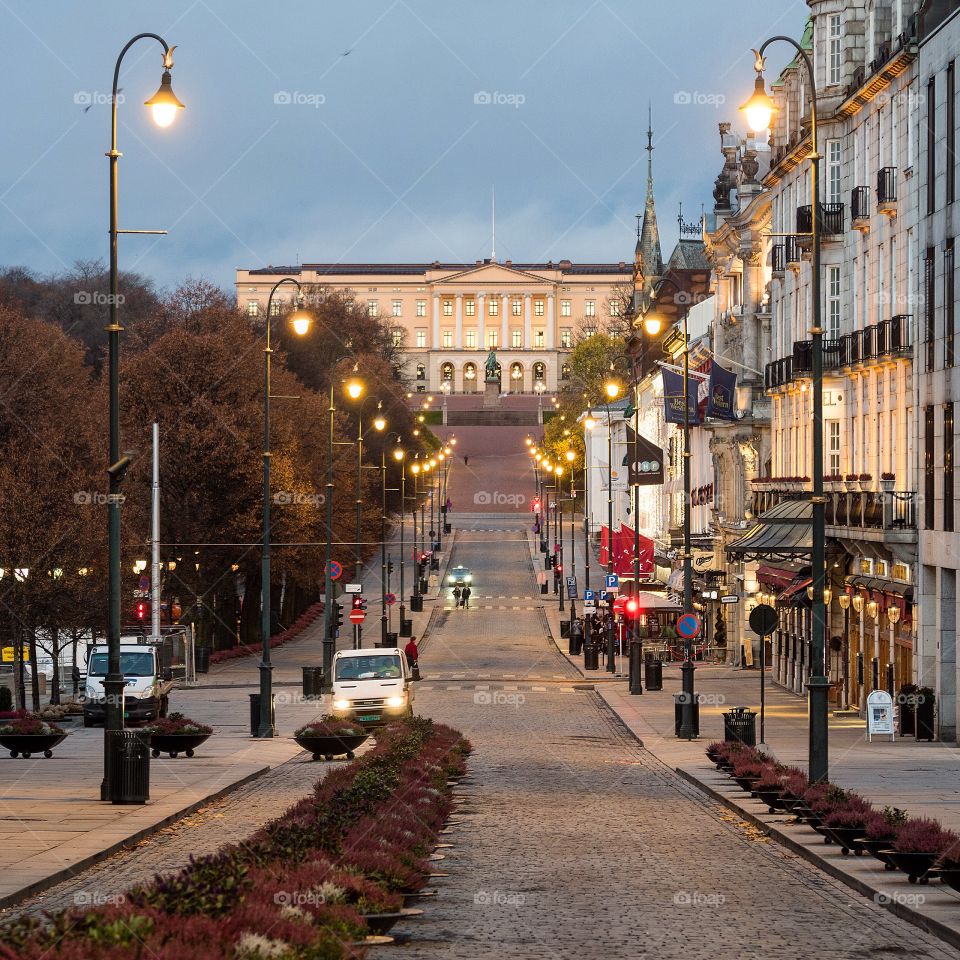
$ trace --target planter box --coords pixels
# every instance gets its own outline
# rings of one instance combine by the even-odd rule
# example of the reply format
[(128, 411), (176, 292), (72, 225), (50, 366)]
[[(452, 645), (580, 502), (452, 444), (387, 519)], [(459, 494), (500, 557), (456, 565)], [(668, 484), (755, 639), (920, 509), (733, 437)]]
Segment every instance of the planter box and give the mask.
[(312, 736), (308, 735), (298, 736), (294, 738), (301, 747), (312, 754), (314, 760), (318, 760), (322, 757), (329, 761), (335, 756), (346, 754), (347, 759), (354, 759), (354, 750), (362, 744), (368, 737), (367, 732), (353, 735)]
[(11, 758), (15, 758), (19, 755), (25, 758), (30, 758), (32, 754), (42, 754), (48, 758), (53, 756), (52, 750), (66, 738), (67, 733), (35, 735), (13, 734), (0, 736), (0, 746), (10, 751)]
[(212, 734), (150, 734), (150, 744), (153, 758), (159, 757), (163, 753), (168, 753), (171, 758), (176, 758), (179, 753), (184, 753), (188, 758), (194, 756), (195, 749), (207, 740)]

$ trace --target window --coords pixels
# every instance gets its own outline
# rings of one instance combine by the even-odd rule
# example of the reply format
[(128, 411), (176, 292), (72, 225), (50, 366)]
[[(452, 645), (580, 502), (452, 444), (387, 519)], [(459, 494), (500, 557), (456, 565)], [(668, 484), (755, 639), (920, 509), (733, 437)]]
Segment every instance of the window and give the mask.
[(948, 64), (946, 78), (946, 116), (945, 121), (946, 131), (946, 203), (952, 203), (955, 199), (956, 175), (956, 106), (955, 73), (954, 60)]
[(534, 332), (534, 348), (544, 348), (544, 330), (538, 330)]
[(933, 247), (928, 247), (924, 259), (924, 312), (925, 324), (924, 337), (926, 345), (926, 370), (933, 370), (935, 366), (935, 272), (934, 251)]
[(561, 380), (568, 380), (571, 375), (571, 369), (570, 365), (565, 363), (561, 368)]
[(841, 143), (839, 139), (831, 139), (826, 141), (826, 148), (825, 152), (827, 165), (826, 199), (827, 203), (838, 203), (841, 199)]
[(927, 215), (933, 214), (935, 208), (935, 197), (936, 193), (935, 186), (936, 171), (935, 156), (936, 146), (935, 97), (936, 91), (935, 78), (931, 77), (927, 84), (927, 124), (926, 128), (927, 138), (926, 148), (927, 152), (927, 184), (926, 197)]
[(944, 483), (943, 496), (943, 530), (948, 531), (954, 531), (954, 499), (955, 495), (954, 484), (954, 405), (951, 401), (944, 405), (943, 438), (944, 449), (943, 454)]
[(609, 315), (612, 317), (619, 317), (621, 314), (620, 305), (620, 301), (612, 298), (609, 302)]
[(247, 305), (247, 311), (248, 317), (255, 318), (259, 316), (259, 301), (255, 300), (248, 300)]
[(487, 331), (487, 347), (493, 349), (499, 347), (499, 330), (494, 328)]
[(468, 349), (472, 349), (476, 348), (476, 330), (467, 330), (465, 336), (465, 344)]
[(841, 17), (838, 13), (828, 16), (828, 74), (827, 83), (832, 85), (841, 83), (842, 71), (842, 30)]
[(377, 300), (368, 300), (367, 302), (368, 316), (373, 317), (379, 316), (379, 305)]
[(449, 317), (453, 315), (453, 300), (449, 299), (444, 299), (442, 305), (442, 312), (443, 316)]
[(955, 362), (955, 307), (954, 303), (955, 285), (954, 256), (954, 238), (950, 237), (946, 241), (944, 256), (944, 365), (948, 367), (953, 366)]
[(560, 344), (561, 348), (568, 349), (572, 348), (572, 332), (571, 328), (561, 328), (560, 333)]
[(514, 348), (522, 348), (522, 330), (516, 329), (511, 332), (511, 346)]
[(514, 386), (514, 389), (522, 389), (523, 369), (522, 364), (516, 362), (511, 364), (510, 373), (510, 379)]
[(586, 339), (592, 337), (597, 333), (596, 328), (591, 326), (583, 327), (583, 338)]
[(511, 311), (513, 316), (517, 317), (522, 316), (522, 300), (519, 298), (513, 298), (511, 305)]
[(545, 375), (546, 371), (545, 366), (541, 361), (533, 365), (533, 372), (534, 380), (538, 382), (545, 380)]
[(424, 364), (420, 363), (416, 365), (416, 380), (424, 380), (426, 377), (426, 369)]
[(392, 343), (395, 348), (399, 348), (403, 346), (404, 338), (404, 329), (399, 327), (394, 327), (391, 332)]
[(447, 362), (442, 365), (441, 370), (441, 376), (443, 381), (448, 382), (452, 382), (454, 377), (454, 368), (452, 363)]
[(275, 317), (279, 316), (281, 311), (281, 303), (276, 300), (270, 302), (270, 316)]
[(837, 339), (840, 335), (841, 289), (841, 266), (830, 265), (827, 269), (827, 301), (826, 305), (827, 323), (826, 335), (828, 339)]
[(418, 328), (416, 331), (416, 348), (424, 348), (427, 346), (426, 339), (426, 329), (422, 328)]
[(442, 346), (445, 348), (451, 348), (453, 345), (453, 334), (451, 330), (447, 329), (442, 331)]
[(497, 316), (499, 313), (499, 299), (496, 297), (492, 297), (489, 299), (488, 312), (489, 316)]
[(924, 411), (924, 510), (924, 520), (925, 528), (931, 530), (935, 528), (935, 460), (934, 437), (934, 409), (932, 405), (927, 405)]
[(840, 437), (842, 432), (840, 431), (841, 425), (839, 420), (826, 420), (827, 434), (828, 473), (835, 476), (841, 474), (841, 461), (840, 457), (841, 445)]
[(540, 299), (534, 300), (534, 312), (535, 316), (540, 317), (544, 316), (545, 307), (544, 300)]
[(402, 316), (402, 300), (393, 300), (391, 306), (392, 316), (397, 317)]
[(464, 368), (464, 378), (465, 384), (470, 385), (476, 378), (476, 366), (472, 363), (467, 363)]
[(560, 317), (571, 317), (571, 300), (560, 300)]
[(591, 317), (596, 316), (596, 304), (595, 300), (590, 299), (584, 301), (584, 316)]
[(427, 301), (419, 298), (416, 302), (416, 317), (425, 317), (426, 315)]
[(475, 316), (476, 312), (476, 301), (472, 299), (465, 300), (465, 312), (466, 316), (471, 317)]

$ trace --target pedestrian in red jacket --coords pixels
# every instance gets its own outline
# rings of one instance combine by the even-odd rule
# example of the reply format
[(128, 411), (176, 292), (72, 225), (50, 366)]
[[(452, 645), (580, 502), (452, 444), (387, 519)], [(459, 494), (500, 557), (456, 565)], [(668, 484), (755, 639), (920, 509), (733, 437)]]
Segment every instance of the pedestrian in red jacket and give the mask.
[(404, 649), (408, 665), (411, 670), (416, 666), (419, 658), (419, 652), (414, 638), (411, 638)]

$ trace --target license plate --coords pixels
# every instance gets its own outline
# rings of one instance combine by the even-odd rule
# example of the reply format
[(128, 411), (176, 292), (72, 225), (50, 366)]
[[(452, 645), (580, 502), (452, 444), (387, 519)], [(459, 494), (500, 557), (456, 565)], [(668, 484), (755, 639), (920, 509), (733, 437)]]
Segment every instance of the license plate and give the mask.
[(380, 715), (366, 714), (368, 715), (358, 715), (357, 719), (361, 722), (373, 722), (381, 720)]

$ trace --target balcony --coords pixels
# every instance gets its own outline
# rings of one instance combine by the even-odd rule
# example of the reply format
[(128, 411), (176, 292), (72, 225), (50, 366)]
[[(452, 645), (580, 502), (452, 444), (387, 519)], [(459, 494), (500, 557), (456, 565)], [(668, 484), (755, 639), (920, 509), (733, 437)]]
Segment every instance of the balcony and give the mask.
[(888, 216), (897, 216), (897, 167), (885, 167), (878, 170), (877, 181), (877, 207), (879, 212)]
[(891, 57), (892, 53), (892, 44), (889, 39), (880, 44), (877, 49), (877, 55), (869, 64), (869, 70), (870, 74), (875, 73), (881, 69)]
[(771, 391), (787, 385), (793, 382), (792, 357), (785, 357), (771, 362), (765, 365), (764, 382), (765, 390)]
[[(843, 232), (844, 226), (844, 203), (820, 203), (820, 210), (821, 240), (827, 240), (838, 239)], [(796, 215), (796, 230), (799, 235), (799, 239), (804, 249), (808, 249), (812, 242), (813, 219), (812, 214), (812, 205), (797, 206)]]
[(783, 243), (773, 244), (771, 257), (772, 271), (773, 276), (782, 278), (784, 276), (786, 264), (785, 253), (785, 246)]
[[(776, 390), (802, 380), (810, 380), (813, 372), (813, 343), (809, 340), (794, 342), (792, 355), (767, 364), (765, 368), (764, 384), (767, 391)], [(827, 373), (840, 367), (840, 349), (841, 341), (836, 339), (822, 339), (822, 370)]]
[(898, 359), (909, 359), (912, 354), (912, 315), (898, 315), (881, 322), (843, 336), (839, 340), (839, 367), (852, 367), (857, 365), (887, 362)]
[(784, 250), (784, 258), (787, 267), (795, 271), (799, 270), (802, 254), (798, 238), (792, 235), (785, 237)]
[(870, 219), (870, 189), (867, 185), (853, 188), (851, 195), (851, 212), (852, 228), (864, 232), (869, 231)]

